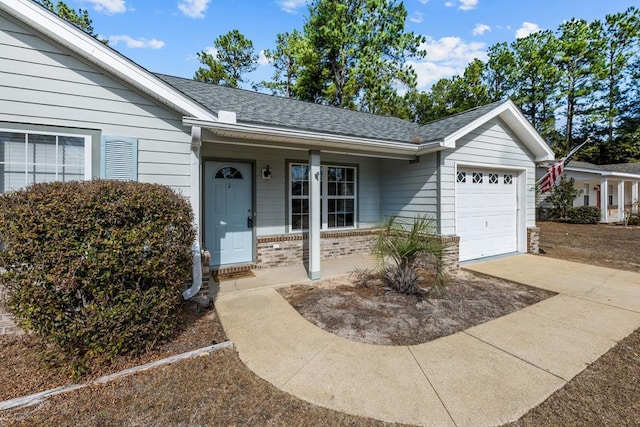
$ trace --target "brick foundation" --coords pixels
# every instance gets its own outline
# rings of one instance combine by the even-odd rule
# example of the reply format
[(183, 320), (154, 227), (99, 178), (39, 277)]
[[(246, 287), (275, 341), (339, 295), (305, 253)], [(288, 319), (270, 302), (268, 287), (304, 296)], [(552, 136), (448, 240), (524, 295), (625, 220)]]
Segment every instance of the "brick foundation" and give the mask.
[[(286, 235), (265, 236), (258, 238), (257, 248), (258, 252), (257, 262), (254, 268), (264, 268), (294, 265), (308, 261), (308, 240), (306, 234), (284, 234)], [(333, 231), (321, 233), (321, 260), (358, 255), (370, 255), (378, 237), (379, 229), (367, 229), (365, 230)], [(441, 241), (448, 246), (443, 253), (443, 261), (447, 271), (452, 272), (459, 270), (459, 236), (442, 236)]]
[(531, 227), (527, 229), (527, 253), (538, 254), (539, 252), (539, 233), (540, 229), (537, 227)]
[[(257, 262), (254, 268), (264, 268), (294, 265), (308, 261), (308, 237), (306, 233), (289, 234), (259, 237), (257, 243)], [(364, 230), (333, 231), (321, 232), (321, 259), (327, 259), (358, 255), (369, 255), (376, 241), (380, 229), (366, 229)]]
[(446, 247), (443, 252), (443, 257), (442, 261), (446, 271), (450, 273), (456, 272), (459, 268), (459, 244), (460, 240), (459, 236), (441, 236), (441, 243), (445, 244)]

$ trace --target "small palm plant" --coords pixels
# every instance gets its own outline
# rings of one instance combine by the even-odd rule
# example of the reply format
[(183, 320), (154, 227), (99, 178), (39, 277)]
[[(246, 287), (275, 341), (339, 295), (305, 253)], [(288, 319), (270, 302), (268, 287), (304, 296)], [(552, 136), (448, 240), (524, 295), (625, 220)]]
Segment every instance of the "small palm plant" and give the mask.
[(443, 289), (447, 278), (446, 272), (442, 264), (442, 255), (446, 245), (442, 243), (435, 231), (435, 224), (433, 219), (425, 215), (409, 219), (393, 216), (386, 220), (372, 253), (377, 256), (381, 265), (379, 276), (386, 285), (398, 292), (409, 294), (425, 294), (430, 295)]

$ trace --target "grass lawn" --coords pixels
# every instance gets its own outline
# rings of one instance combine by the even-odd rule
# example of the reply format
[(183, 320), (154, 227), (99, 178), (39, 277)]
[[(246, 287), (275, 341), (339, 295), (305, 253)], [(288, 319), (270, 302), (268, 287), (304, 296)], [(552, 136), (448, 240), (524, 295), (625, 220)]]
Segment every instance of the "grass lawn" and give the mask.
[[(52, 398), (34, 407), (0, 413), (0, 425), (288, 425), (327, 425), (374, 426), (386, 424), (373, 420), (351, 416), (312, 405), (281, 391), (256, 376), (244, 366), (233, 350), (222, 350), (209, 356), (192, 359), (124, 378), (102, 385), (90, 387)], [(599, 425), (640, 425), (640, 331), (637, 330), (542, 403), (513, 424), (518, 426)], [(640, 271), (640, 255), (637, 250), (640, 234), (640, 228), (628, 229), (601, 225), (593, 226), (541, 223), (541, 246), (547, 256), (587, 262), (609, 267)], [(51, 385), (36, 355), (37, 348), (25, 346), (20, 338), (0, 341), (0, 375), (4, 386), (11, 377), (14, 393), (38, 391)], [(182, 331), (184, 343), (172, 349), (186, 351), (190, 343), (203, 347), (212, 335), (203, 336), (204, 332), (195, 333)], [(212, 312), (192, 322), (192, 328), (218, 328), (216, 313)], [(53, 375), (55, 381), (63, 381), (59, 376)], [(216, 331), (218, 341), (221, 331)]]

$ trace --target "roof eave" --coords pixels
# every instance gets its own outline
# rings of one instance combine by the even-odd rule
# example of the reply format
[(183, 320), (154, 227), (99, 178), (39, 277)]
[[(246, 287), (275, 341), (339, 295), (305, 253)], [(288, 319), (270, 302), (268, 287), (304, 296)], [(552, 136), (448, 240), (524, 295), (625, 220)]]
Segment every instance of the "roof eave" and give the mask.
[(587, 173), (597, 175), (604, 177), (614, 177), (627, 178), (640, 179), (640, 174), (637, 174), (621, 172), (609, 171), (597, 169), (580, 168), (568, 166), (564, 169), (567, 171), (583, 173)]
[(241, 138), (270, 137), (276, 140), (293, 142), (301, 149), (315, 148), (330, 151), (339, 151), (363, 154), (385, 154), (392, 158), (411, 159), (415, 157), (445, 149), (442, 141), (438, 141), (416, 144), (340, 135), (294, 129), (242, 123), (225, 123), (217, 121), (209, 121), (191, 117), (184, 117), (183, 124), (187, 126), (196, 126), (208, 129), (219, 135), (231, 135)]
[(0, 10), (41, 33), (50, 39), (75, 53), (88, 62), (104, 70), (172, 109), (183, 114), (205, 118), (212, 120), (217, 120), (216, 115), (198, 104), (132, 61), (119, 54), (83, 31), (52, 14), (47, 12), (44, 8), (31, 0), (3, 0), (0, 4)]

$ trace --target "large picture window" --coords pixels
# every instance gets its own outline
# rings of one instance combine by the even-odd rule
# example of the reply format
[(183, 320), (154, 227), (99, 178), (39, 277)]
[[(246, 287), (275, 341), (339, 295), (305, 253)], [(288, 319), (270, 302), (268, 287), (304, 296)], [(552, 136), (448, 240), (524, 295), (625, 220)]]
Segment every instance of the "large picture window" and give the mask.
[[(356, 168), (347, 166), (322, 165), (321, 170), (321, 207), (322, 229), (347, 228), (355, 228), (356, 220), (356, 208), (357, 204), (356, 193)], [(290, 228), (293, 231), (309, 229), (309, 166), (305, 164), (291, 163), (290, 168), (290, 189), (289, 196)]]
[(33, 183), (61, 181), (84, 180), (87, 176), (86, 151), (89, 144), (85, 136), (9, 131), (0, 130), (0, 193), (21, 189)]

